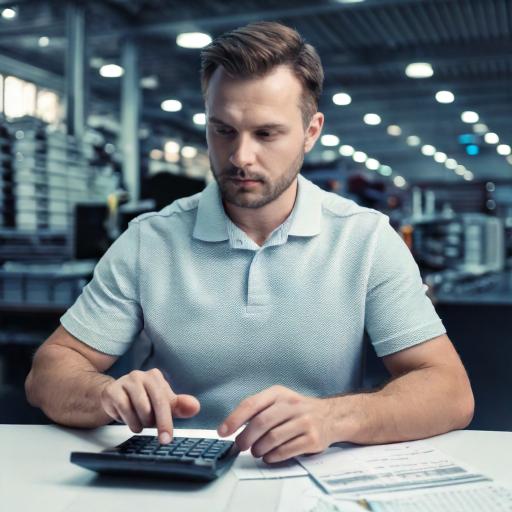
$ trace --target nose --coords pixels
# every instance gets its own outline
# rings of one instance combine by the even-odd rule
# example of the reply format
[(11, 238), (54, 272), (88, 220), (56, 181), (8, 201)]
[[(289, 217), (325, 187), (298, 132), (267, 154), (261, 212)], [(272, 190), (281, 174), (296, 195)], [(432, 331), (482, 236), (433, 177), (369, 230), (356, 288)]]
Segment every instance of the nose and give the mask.
[(249, 135), (240, 134), (234, 142), (234, 144), (229, 159), (230, 163), (237, 168), (242, 169), (249, 167), (255, 163), (256, 149), (254, 146), (254, 142)]

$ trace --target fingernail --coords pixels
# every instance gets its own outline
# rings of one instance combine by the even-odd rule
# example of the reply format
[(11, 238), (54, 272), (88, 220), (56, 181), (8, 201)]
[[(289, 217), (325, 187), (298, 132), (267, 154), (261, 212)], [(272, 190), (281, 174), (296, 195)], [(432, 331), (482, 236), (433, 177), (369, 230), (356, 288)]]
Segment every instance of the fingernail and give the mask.
[(222, 435), (226, 435), (228, 431), (228, 429), (226, 425), (225, 424), (221, 424), (218, 430), (219, 434)]
[(165, 432), (164, 432), (160, 434), (159, 439), (160, 444), (167, 444), (171, 442), (171, 437), (169, 433)]

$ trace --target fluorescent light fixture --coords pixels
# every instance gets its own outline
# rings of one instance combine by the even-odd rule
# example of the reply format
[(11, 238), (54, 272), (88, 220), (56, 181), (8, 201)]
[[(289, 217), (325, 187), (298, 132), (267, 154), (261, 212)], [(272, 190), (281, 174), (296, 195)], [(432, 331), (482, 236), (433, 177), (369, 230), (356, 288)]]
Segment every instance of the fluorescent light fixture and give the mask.
[(498, 154), (503, 156), (507, 156), (511, 154), (512, 150), (511, 151), (511, 146), (506, 144), (499, 144), (496, 149)]
[(335, 135), (330, 134), (326, 134), (321, 136), (321, 140), (320, 140), (322, 145), (330, 147), (338, 145), (340, 141), (338, 137)]
[(182, 108), (182, 104), (180, 101), (173, 99), (167, 99), (162, 102), (161, 105), (162, 110), (166, 111), (167, 112), (176, 112), (181, 110)]
[(156, 160), (160, 160), (163, 158), (164, 154), (162, 150), (158, 149), (152, 149), (150, 152), (150, 158)]
[(365, 163), (366, 167), (370, 170), (375, 170), (379, 169), (380, 165), (380, 162), (376, 159), (372, 158), (368, 158)]
[(12, 19), (16, 17), (17, 13), (15, 9), (11, 8), (6, 8), (2, 10), (1, 15), (4, 19)]
[(198, 151), (195, 147), (191, 146), (184, 146), (181, 150), (181, 155), (185, 158), (189, 159), (193, 158), (197, 155)]
[(352, 156), (353, 160), (358, 163), (363, 163), (368, 159), (367, 154), (361, 151), (355, 151)]
[(340, 93), (334, 94), (332, 98), (333, 103), (340, 106), (345, 106), (350, 104), (352, 100), (351, 96), (346, 93), (342, 92)]
[(436, 149), (434, 146), (430, 145), (426, 144), (428, 145), (423, 145), (421, 149), (421, 153), (426, 156), (432, 156), (436, 153)]
[(488, 133), (488, 128), (486, 124), (482, 123), (477, 123), (473, 125), (473, 129), (474, 133), (481, 134), (485, 134), (487, 131)]
[(414, 135), (411, 135), (407, 137), (406, 142), (408, 145), (413, 147), (415, 146), (419, 146), (421, 142), (421, 140), (418, 136)]
[(406, 67), (405, 72), (406, 76), (413, 78), (426, 78), (431, 77), (434, 73), (433, 69), (430, 63), (422, 62), (416, 62), (410, 64)]
[(348, 145), (342, 145), (341, 147), (340, 145), (339, 151), (340, 155), (347, 157), (349, 157), (353, 155), (355, 150), (354, 149), (352, 146)]
[(180, 149), (180, 146), (178, 142), (171, 140), (165, 143), (164, 147), (164, 151), (166, 154), (169, 153), (179, 153)]
[(461, 113), (461, 120), (465, 123), (477, 123), (479, 120), (479, 116), (476, 112), (472, 111), (465, 111)]
[(442, 91), (439, 91), (435, 94), (435, 98), (437, 102), (445, 104), (448, 104), (453, 102), (455, 98), (454, 94), (450, 91), (444, 90), (440, 90)]
[(387, 131), (388, 135), (393, 136), (400, 136), (402, 132), (401, 128), (397, 125), (390, 125), (387, 127)]
[(499, 137), (496, 133), (492, 132), (489, 132), (484, 135), (484, 141), (489, 144), (497, 144), (499, 141)]
[(205, 125), (206, 123), (206, 117), (205, 113), (197, 113), (193, 115), (193, 120), (194, 124), (199, 125)]
[(38, 39), (38, 43), (39, 47), (45, 47), (49, 46), (50, 42), (50, 40), (48, 37), (44, 36), (43, 36)]
[(394, 185), (400, 188), (404, 187), (406, 184), (406, 180), (401, 176), (398, 175), (394, 177), (393, 180)]
[(378, 114), (372, 113), (369, 113), (365, 114), (363, 119), (366, 124), (369, 125), (379, 125), (381, 122), (381, 118)]
[(457, 161), (456, 160), (452, 158), (448, 158), (444, 163), (445, 163), (445, 167), (451, 170), (455, 170), (458, 165)]
[(106, 64), (101, 66), (99, 72), (102, 77), (110, 78), (114, 78), (121, 77), (124, 73), (124, 69), (120, 66), (116, 64)]
[(187, 33), (182, 33), (177, 36), (176, 41), (177, 45), (184, 48), (196, 49), (205, 47), (213, 40), (208, 34), (199, 32), (189, 32)]
[(378, 170), (379, 173), (384, 176), (390, 176), (392, 173), (392, 169), (390, 166), (386, 165), (381, 165), (379, 169)]
[(434, 155), (434, 160), (439, 163), (443, 163), (447, 160), (447, 156), (446, 153), (442, 152), (436, 152)]

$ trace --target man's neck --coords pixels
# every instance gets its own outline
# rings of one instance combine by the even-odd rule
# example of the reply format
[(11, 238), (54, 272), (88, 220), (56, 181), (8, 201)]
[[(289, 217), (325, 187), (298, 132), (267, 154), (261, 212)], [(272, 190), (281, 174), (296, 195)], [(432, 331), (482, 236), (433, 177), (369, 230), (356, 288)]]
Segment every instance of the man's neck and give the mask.
[(298, 187), (297, 178), (290, 187), (275, 200), (260, 208), (245, 208), (224, 202), (224, 208), (229, 218), (253, 240), (261, 247), (272, 232), (285, 221), (292, 212), (295, 203)]

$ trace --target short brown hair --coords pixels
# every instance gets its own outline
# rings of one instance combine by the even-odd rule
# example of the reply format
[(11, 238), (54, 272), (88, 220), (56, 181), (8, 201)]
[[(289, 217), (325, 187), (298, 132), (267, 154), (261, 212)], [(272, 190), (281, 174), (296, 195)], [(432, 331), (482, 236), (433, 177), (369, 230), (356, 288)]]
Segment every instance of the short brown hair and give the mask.
[(223, 67), (229, 76), (234, 77), (246, 78), (263, 76), (279, 65), (288, 65), (301, 82), (303, 89), (301, 108), (304, 126), (308, 125), (313, 115), (317, 110), (322, 90), (324, 74), (320, 58), (314, 47), (306, 43), (296, 30), (276, 22), (256, 22), (226, 33), (220, 36), (201, 51), (201, 84), (204, 97), (206, 97), (209, 82), (214, 72), (219, 66)]

